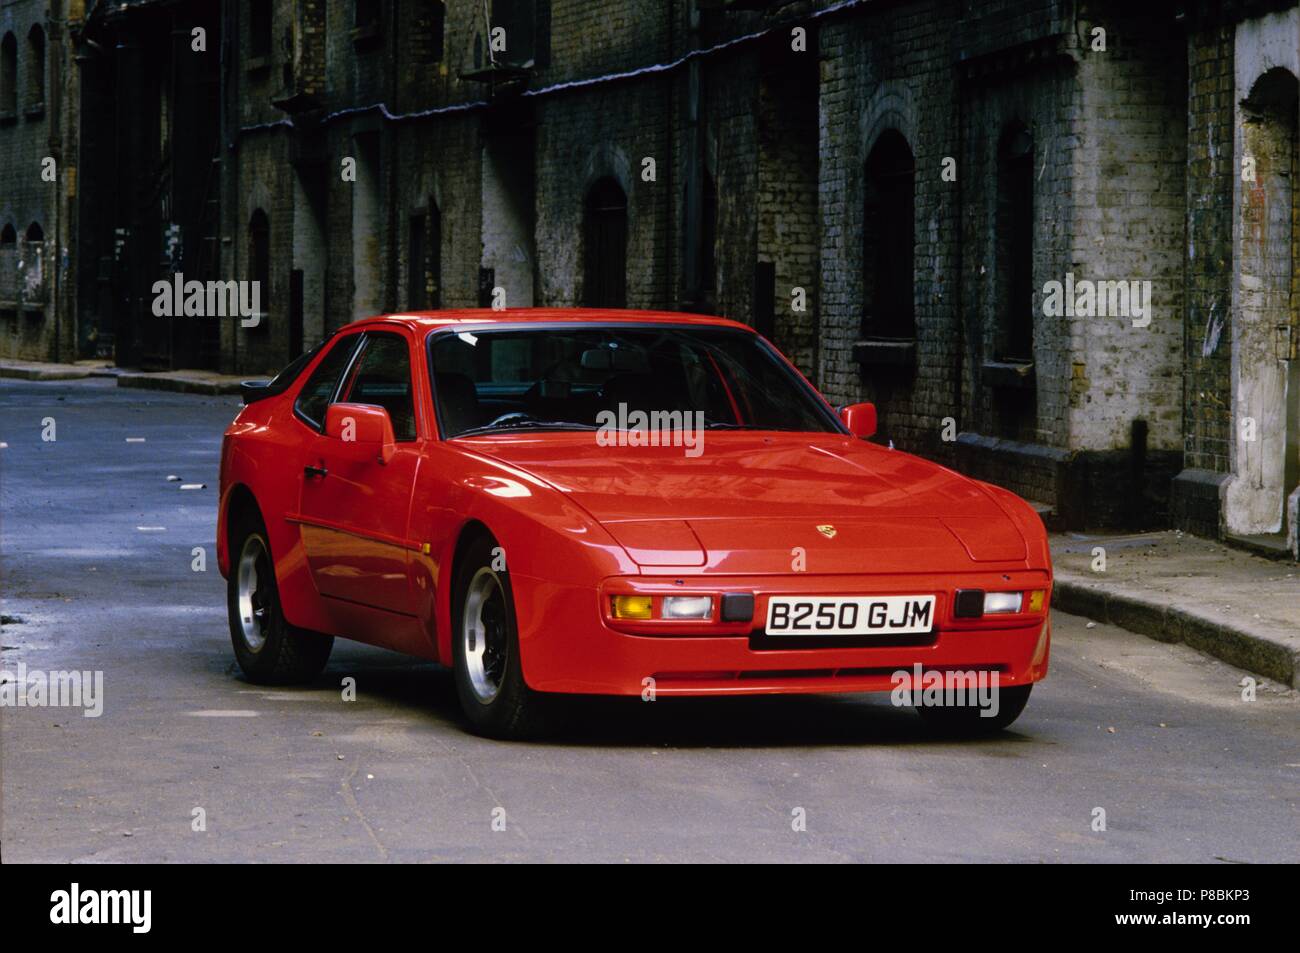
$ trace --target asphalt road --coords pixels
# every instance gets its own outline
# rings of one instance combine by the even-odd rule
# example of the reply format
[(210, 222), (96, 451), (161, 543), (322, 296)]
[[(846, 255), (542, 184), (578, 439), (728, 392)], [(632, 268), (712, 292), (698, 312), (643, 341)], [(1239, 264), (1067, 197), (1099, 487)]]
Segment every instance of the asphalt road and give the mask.
[[(1052, 671), (1013, 728), (995, 739), (959, 743), (930, 736), (914, 713), (872, 696), (582, 702), (567, 733), (547, 743), (505, 744), (469, 736), (459, 722), (451, 679), (436, 667), (341, 641), (325, 674), (311, 687), (267, 690), (243, 682), (232, 659), (214, 540), (219, 435), (237, 408), (236, 400), (120, 390), (110, 381), (0, 382), (0, 561), (4, 615), (0, 668), (103, 671), (104, 711), (97, 719), (68, 708), (0, 708), (0, 833), (4, 861), (397, 861), (508, 860), (1297, 862), (1300, 853), (1300, 697), (1265, 684), (1251, 703), (1241, 700), (1241, 672), (1188, 650), (1056, 613)], [(192, 571), (194, 546), (207, 550), (207, 572)], [(41, 441), (44, 417), (54, 417), (57, 440)], [(357, 700), (343, 701), (340, 684), (355, 677)], [(208, 488), (182, 491), (169, 474)], [(1105, 810), (1106, 830), (1093, 830), (1097, 807)], [(791, 823), (802, 807), (806, 831)], [(193, 830), (199, 807), (207, 830)]]

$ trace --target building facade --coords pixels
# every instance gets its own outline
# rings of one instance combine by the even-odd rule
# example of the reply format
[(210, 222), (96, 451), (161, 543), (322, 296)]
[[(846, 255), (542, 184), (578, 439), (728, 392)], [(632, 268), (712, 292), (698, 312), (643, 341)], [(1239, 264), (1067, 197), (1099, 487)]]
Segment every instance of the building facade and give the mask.
[[(499, 305), (651, 307), (715, 312), (748, 322), (772, 338), (834, 402), (875, 401), (884, 440), (1018, 490), (1063, 527), (1178, 527), (1295, 555), (1300, 506), (1300, 172), (1300, 4), (1290, 0), (682, 0), (131, 0), (67, 10), (76, 56), (80, 180), (71, 242), (77, 348), (141, 367), (196, 366), (263, 375), (349, 320), (380, 311)], [(154, 281), (181, 271), (187, 280), (258, 280), (262, 319), (156, 317), (149, 308)]]
[(75, 150), (77, 128), (64, 107), (76, 82), (64, 28), (64, 4), (53, 0), (0, 0), (0, 156), (3, 163), (0, 193), (0, 358), (41, 361), (67, 359), (76, 353), (75, 318), (66, 286), (70, 263), (66, 250), (73, 223), (68, 218), (68, 189), (75, 189), (75, 167), (66, 164), (70, 149)]

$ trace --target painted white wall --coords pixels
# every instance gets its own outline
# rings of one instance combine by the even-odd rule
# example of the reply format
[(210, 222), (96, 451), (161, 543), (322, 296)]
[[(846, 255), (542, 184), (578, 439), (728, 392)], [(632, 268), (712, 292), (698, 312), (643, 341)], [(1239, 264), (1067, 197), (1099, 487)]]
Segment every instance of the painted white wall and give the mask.
[(1232, 339), (1233, 441), (1231, 452), (1233, 475), (1225, 491), (1225, 520), (1229, 532), (1241, 534), (1277, 533), (1284, 530), (1286, 488), (1284, 483), (1289, 403), (1294, 404), (1295, 394), (1288, 394), (1289, 365), (1278, 359), (1274, 326), (1287, 321), (1286, 292), (1290, 285), (1289, 274), (1279, 274), (1284, 248), (1289, 257), (1292, 223), (1291, 175), (1272, 174), (1254, 183), (1241, 181), (1242, 159), (1266, 147), (1269, 132), (1245, 121), (1247, 114), (1241, 104), (1264, 74), (1280, 66), (1300, 78), (1300, 8), (1241, 22), (1235, 33), (1235, 132), (1233, 306)]

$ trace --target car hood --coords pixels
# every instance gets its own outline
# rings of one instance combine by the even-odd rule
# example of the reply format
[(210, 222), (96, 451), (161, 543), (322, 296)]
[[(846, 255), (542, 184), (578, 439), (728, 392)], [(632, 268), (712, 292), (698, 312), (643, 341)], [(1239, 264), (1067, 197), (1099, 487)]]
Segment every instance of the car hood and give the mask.
[(792, 547), (804, 547), (811, 571), (857, 571), (866, 563), (882, 571), (890, 566), (911, 565), (924, 554), (928, 568), (1026, 559), (1025, 541), (1008, 514), (974, 481), (922, 459), (850, 437), (806, 434), (707, 432), (702, 454), (690, 458), (681, 447), (599, 447), (590, 433), (496, 436), (467, 440), (475, 451), (527, 472), (570, 498), (602, 523), (640, 565), (701, 566), (731, 572), (790, 571)]

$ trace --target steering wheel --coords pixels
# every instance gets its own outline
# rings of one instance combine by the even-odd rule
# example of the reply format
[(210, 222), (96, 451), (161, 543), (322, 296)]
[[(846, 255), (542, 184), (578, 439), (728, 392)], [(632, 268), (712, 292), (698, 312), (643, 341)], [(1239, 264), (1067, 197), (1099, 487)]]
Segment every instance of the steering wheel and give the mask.
[(530, 414), (525, 412), (508, 412), (500, 415), (485, 425), (487, 427), (495, 427), (513, 421), (535, 421), (537, 418)]

